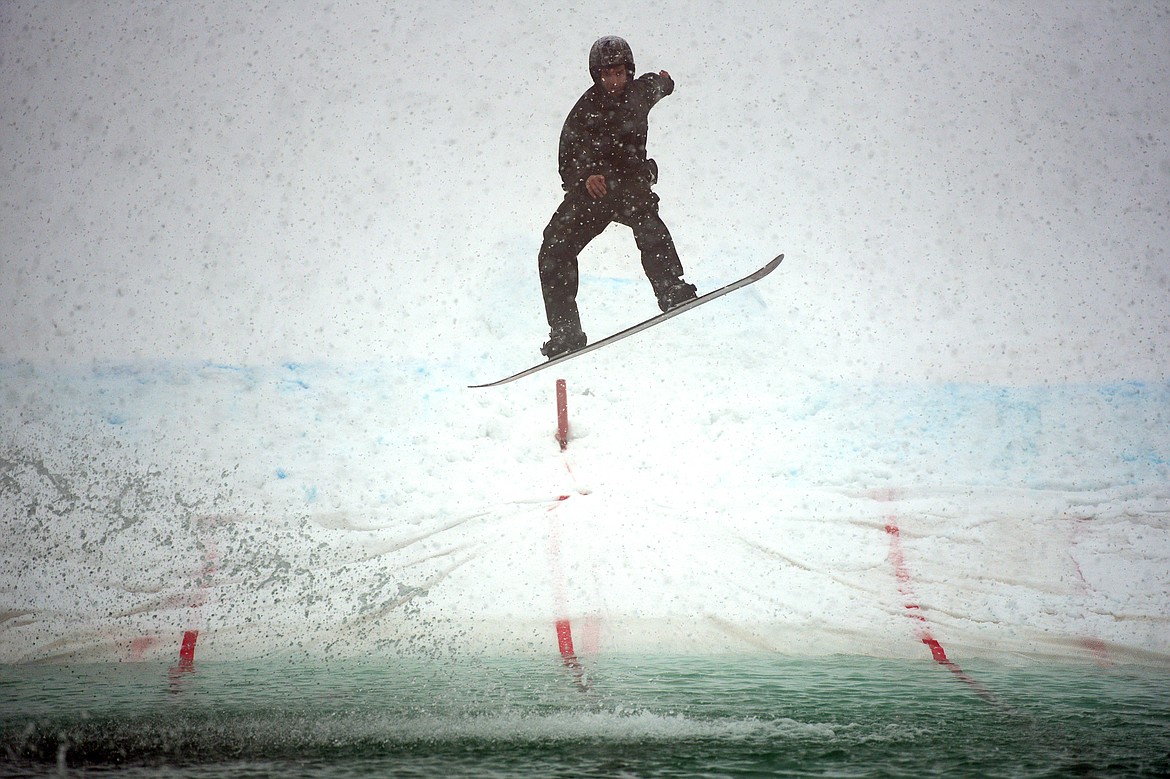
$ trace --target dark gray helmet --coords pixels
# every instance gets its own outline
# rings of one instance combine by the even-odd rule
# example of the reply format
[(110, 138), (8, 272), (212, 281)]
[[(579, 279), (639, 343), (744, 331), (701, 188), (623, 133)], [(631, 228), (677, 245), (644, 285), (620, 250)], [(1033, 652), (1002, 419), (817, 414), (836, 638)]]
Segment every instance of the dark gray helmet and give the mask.
[(598, 39), (592, 46), (589, 55), (589, 71), (593, 80), (597, 83), (602, 68), (625, 63), (631, 82), (635, 76), (635, 66), (631, 48), (623, 38), (616, 36), (606, 36)]

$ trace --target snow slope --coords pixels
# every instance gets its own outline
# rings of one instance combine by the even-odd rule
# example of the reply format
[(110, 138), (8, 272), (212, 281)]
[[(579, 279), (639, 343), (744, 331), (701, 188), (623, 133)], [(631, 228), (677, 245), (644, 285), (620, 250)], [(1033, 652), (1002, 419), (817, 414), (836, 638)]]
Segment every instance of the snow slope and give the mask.
[[(784, 4), (763, 17), (753, 5), (652, 4), (620, 25), (556, 4), (288, 4), (264, 9), (221, 3), (149, 6), (6, 3), (0, 10), (0, 68), (5, 76), (0, 266), (0, 524), (0, 661), (172, 657), (184, 632), (199, 631), (199, 657), (239, 657), (295, 650), (327, 655), (376, 651), (557, 653), (555, 622), (571, 619), (578, 650), (847, 652), (925, 657), (924, 629), (954, 656), (1047, 656), (1166, 662), (1170, 659), (1169, 374), (1167, 12), (1149, 4), (1077, 5), (1038, 13), (1026, 4)], [(557, 451), (551, 375), (484, 392), (465, 388), (535, 362), (544, 327), (534, 263), (541, 229), (559, 198), (554, 149), (562, 118), (586, 84), (585, 55), (593, 38), (614, 31), (630, 39), (641, 70), (669, 69), (679, 89), (652, 114), (651, 149), (663, 172), (658, 191), (692, 283), (709, 290), (786, 251), (785, 265), (761, 284), (566, 366), (573, 436), (566, 456)], [(644, 317), (653, 306), (627, 231), (615, 226), (583, 253), (581, 303), (586, 330), (596, 338)]]

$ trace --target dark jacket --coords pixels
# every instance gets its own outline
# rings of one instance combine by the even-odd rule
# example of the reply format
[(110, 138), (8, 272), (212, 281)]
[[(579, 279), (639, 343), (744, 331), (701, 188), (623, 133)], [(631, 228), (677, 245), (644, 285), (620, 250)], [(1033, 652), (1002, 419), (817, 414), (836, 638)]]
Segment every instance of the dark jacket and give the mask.
[(611, 186), (625, 178), (642, 177), (652, 180), (657, 176), (647, 158), (646, 148), (649, 111), (659, 100), (673, 92), (674, 82), (656, 73), (647, 73), (629, 83), (618, 97), (610, 96), (598, 82), (581, 96), (565, 121), (560, 138), (559, 155), (559, 171), (566, 191), (583, 188), (585, 180), (592, 174), (603, 174)]

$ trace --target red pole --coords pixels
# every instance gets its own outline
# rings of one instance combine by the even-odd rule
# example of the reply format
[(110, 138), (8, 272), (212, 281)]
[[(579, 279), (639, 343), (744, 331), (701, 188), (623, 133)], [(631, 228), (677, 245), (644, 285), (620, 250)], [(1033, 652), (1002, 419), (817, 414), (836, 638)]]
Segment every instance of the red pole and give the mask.
[(557, 440), (560, 445), (561, 452), (567, 450), (568, 434), (567, 399), (567, 386), (564, 379), (558, 379), (556, 382), (556, 387), (558, 422)]
[(188, 630), (184, 634), (180, 650), (179, 670), (191, 670), (194, 665), (194, 656), (195, 648), (198, 636), (198, 631), (194, 630)]
[(565, 618), (557, 620), (555, 624), (558, 643), (558, 648), (565, 665), (571, 667), (577, 665), (577, 660), (573, 644), (570, 619)]

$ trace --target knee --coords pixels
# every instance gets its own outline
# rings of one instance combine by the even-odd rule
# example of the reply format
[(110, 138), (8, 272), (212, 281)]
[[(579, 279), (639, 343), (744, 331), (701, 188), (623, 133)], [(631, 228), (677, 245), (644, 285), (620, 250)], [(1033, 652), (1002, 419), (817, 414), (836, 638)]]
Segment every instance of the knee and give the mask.
[(563, 225), (558, 225), (555, 219), (544, 230), (542, 243), (539, 252), (539, 261), (541, 268), (561, 266), (574, 260), (577, 254), (574, 241), (570, 231)]
[(669, 232), (663, 223), (657, 219), (641, 225), (635, 237), (639, 248), (643, 251), (655, 253), (669, 251), (674, 246)]
[(546, 238), (538, 254), (538, 265), (540, 276), (546, 279), (560, 278), (570, 267), (573, 259), (572, 255), (565, 254), (563, 241)]
[(554, 257), (563, 253), (564, 239), (550, 228), (546, 228), (540, 248), (539, 255), (542, 264)]

